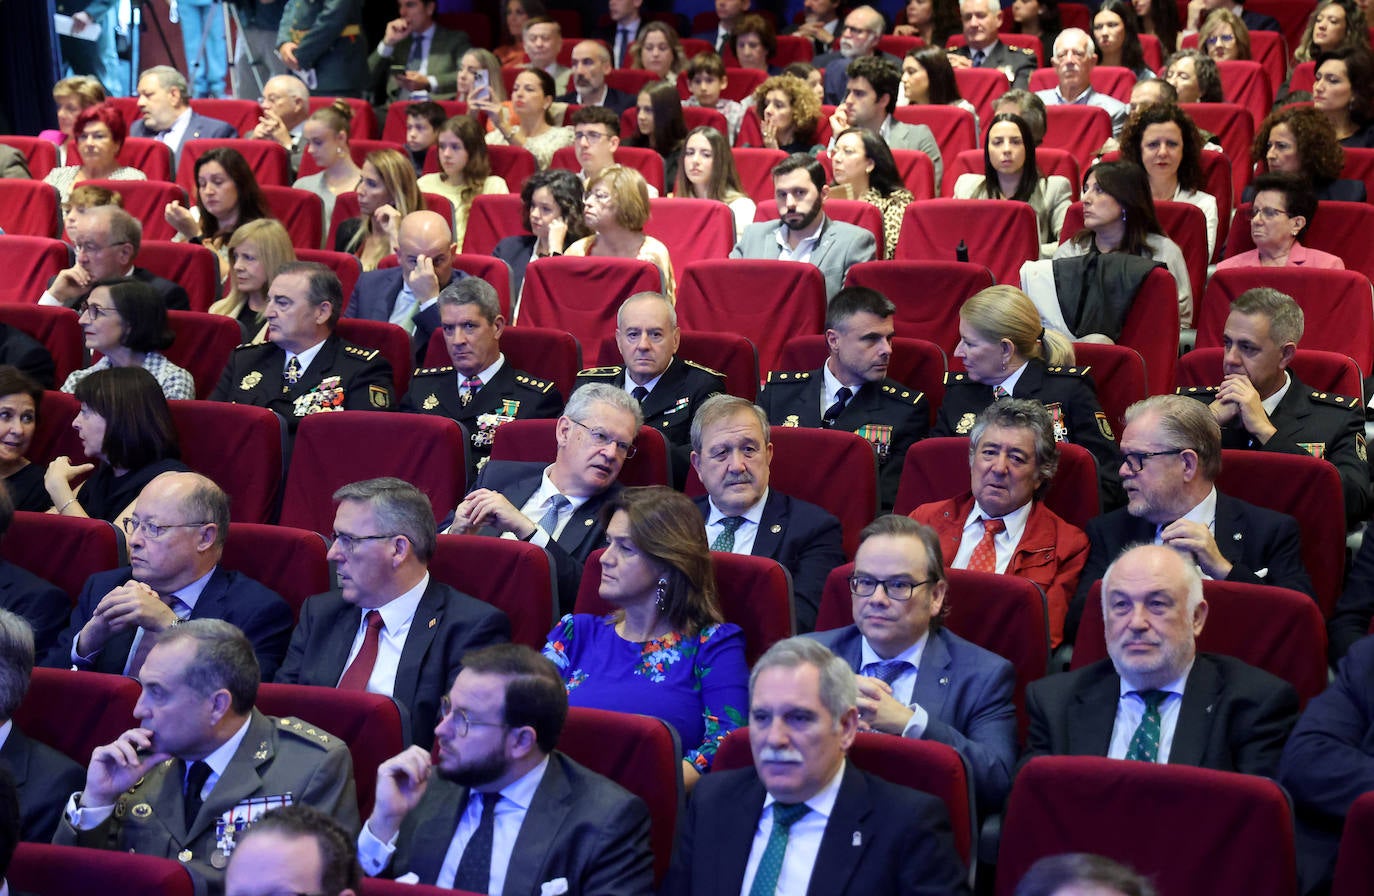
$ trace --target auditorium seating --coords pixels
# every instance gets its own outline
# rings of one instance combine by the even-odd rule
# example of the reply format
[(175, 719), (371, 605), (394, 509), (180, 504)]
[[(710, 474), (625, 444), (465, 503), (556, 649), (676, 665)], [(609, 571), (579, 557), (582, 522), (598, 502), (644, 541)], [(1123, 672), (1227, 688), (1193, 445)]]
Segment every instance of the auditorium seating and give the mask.
[(1177, 359), (1179, 319), (1177, 287), (1173, 277), (1165, 268), (1157, 267), (1149, 273), (1126, 314), (1118, 344), (1134, 348), (1144, 360), (1150, 395), (1171, 392)]
[(39, 896), (67, 896), (104, 891), (117, 885), (121, 892), (137, 893), (141, 896), (193, 896), (195, 889), (191, 875), (183, 864), (170, 858), (83, 847), (21, 842), (8, 866), (6, 880), (13, 892)]
[(980, 122), (990, 122), (995, 101), (1010, 88), (1010, 82), (1000, 70), (989, 68), (960, 67), (954, 69), (955, 80), (961, 96), (974, 106)]
[(771, 173), (773, 168), (785, 159), (787, 154), (780, 150), (757, 147), (738, 147), (733, 150), (734, 159), (741, 180), (742, 190), (759, 204), (771, 204), (776, 208), (775, 192)]
[[(939, 346), (924, 339), (894, 337), (887, 376), (902, 385), (925, 394), (930, 414), (930, 424), (934, 424), (937, 410), (944, 396), (944, 380), (947, 370), (946, 355)], [(824, 335), (793, 336), (785, 345), (780, 363), (782, 370), (817, 370), (829, 356), (829, 348)]]
[[(498, 428), (492, 447), (491, 460), (552, 463), (557, 455), (556, 427), (558, 420), (513, 420)], [(669, 485), (668, 447), (661, 433), (649, 426), (642, 426), (633, 441), (637, 450), (634, 456), (624, 460), (618, 481), (625, 486)]]
[[(360, 139), (365, 140), (374, 139), (378, 133), (376, 115), (370, 103), (362, 98), (321, 96), (311, 96), (308, 100), (308, 109), (312, 115), (319, 109), (328, 107), (341, 98), (350, 106), (353, 113), (349, 126), (350, 139)], [(477, 43), (476, 46), (482, 46), (482, 43)]]
[[(659, 196), (666, 196), (668, 192), (665, 182), (665, 175), (663, 159), (655, 150), (645, 147), (633, 147), (622, 144), (614, 151), (614, 162), (637, 171), (643, 176), (648, 184), (658, 190)], [(549, 168), (567, 170), (578, 174), (581, 170), (581, 165), (577, 162), (574, 149), (571, 145), (559, 149), (554, 153)]]
[(1230, 162), (1233, 188), (1231, 200), (1233, 205), (1239, 204), (1244, 187), (1248, 184), (1252, 176), (1251, 149), (1256, 129), (1256, 122), (1247, 110), (1233, 103), (1186, 103), (1179, 105), (1193, 120), (1199, 128), (1215, 134), (1219, 140), (1224, 154)]
[[(1374, 253), (1369, 253), (1363, 235), (1374, 231), (1374, 205), (1367, 203), (1321, 201), (1302, 238), (1302, 244), (1309, 249), (1317, 249), (1339, 256), (1345, 264), (1347, 270), (1359, 272), (1367, 278), (1374, 278)], [(1235, 226), (1229, 232), (1225, 256), (1230, 257), (1254, 248), (1249, 226)], [(1242, 203), (1236, 208), (1236, 221), (1241, 222), (1250, 221), (1251, 203)], [(1326, 273), (1318, 270), (1309, 269), (1305, 273)]]
[(1081, 170), (1086, 171), (1092, 164), (1098, 150), (1112, 135), (1111, 119), (1106, 110), (1094, 106), (1080, 105), (1051, 104), (1046, 107), (1047, 128), (1042, 145), (1067, 151), (1077, 161)]
[(76, 460), (84, 457), (84, 451), (80, 440), (72, 428), (72, 424), (81, 406), (73, 394), (45, 389), (40, 406), (37, 426), (27, 455), (32, 462), (45, 465), (60, 455), (66, 455)]
[(228, 123), (243, 137), (249, 137), (261, 118), (262, 109), (256, 101), (248, 99), (226, 98), (192, 98), (189, 102), (193, 113)]
[(1040, 256), (1039, 232), (1035, 212), (1028, 204), (1011, 200), (984, 200), (975, 202), (952, 199), (936, 199), (911, 203), (906, 209), (895, 255), (896, 260), (958, 260), (957, 248), (961, 243), (967, 248), (967, 261), (987, 266), (999, 283), (1018, 284), (1021, 265)]
[[(85, 366), (84, 334), (75, 312), (70, 309), (32, 304), (7, 303), (0, 300), (0, 322), (28, 334), (45, 347), (54, 359), (54, 386), (60, 388), (70, 373)], [(0, 238), (0, 270), (14, 270), (5, 266), (8, 257), (4, 251), (11, 239), (34, 240), (39, 238)], [(43, 286), (39, 286), (35, 296), (41, 293)], [(46, 246), (39, 249), (46, 256)]]
[(309, 249), (298, 247), (294, 250), (298, 261), (320, 262), (330, 268), (340, 279), (344, 298), (346, 303), (362, 273), (361, 261), (352, 254), (323, 249)]
[[(413, 103), (407, 100), (397, 100), (388, 105), (381, 136), (382, 140), (403, 144), (406, 140), (407, 110)], [(467, 114), (468, 106), (466, 102), (451, 100), (433, 100), (443, 108), (446, 116), (450, 118)]]
[(184, 462), (192, 469), (214, 480), (229, 495), (231, 518), (234, 522), (268, 523), (274, 520), (280, 498), (286, 447), (286, 424), (282, 417), (269, 409), (245, 404), (203, 401), (174, 401), (169, 403)]
[[(1079, 163), (1069, 151), (1041, 145), (1035, 149), (1037, 167), (1040, 177), (1046, 177), (1056, 175), (1064, 177), (1070, 184), (1072, 197), (1076, 201), (1080, 195), (1082, 175)], [(985, 162), (983, 149), (972, 149), (945, 156), (941, 195), (950, 198), (954, 196), (954, 188), (959, 175), (969, 173), (984, 176)]]
[(1374, 852), (1369, 848), (1374, 839), (1374, 791), (1363, 795), (1355, 800), (1346, 816), (1344, 829), (1337, 858), (1331, 892), (1332, 896), (1365, 896), (1374, 890)]
[(113, 741), (122, 733), (137, 724), (132, 713), (142, 691), (137, 680), (120, 675), (39, 667), (34, 669), (28, 689), (13, 717), (14, 722), (31, 738), (51, 747), (85, 768), (95, 748)]
[(207, 399), (217, 385), (235, 347), (243, 341), (241, 328), (235, 319), (222, 315), (196, 311), (168, 310), (168, 324), (175, 337), (173, 344), (162, 352), (171, 361), (192, 374), (198, 399)]
[[(372, 152), (385, 149), (392, 149), (405, 154), (405, 148), (403, 142), (374, 139), (351, 139), (349, 143), (349, 155), (360, 168), (366, 160), (366, 156)], [(298, 172), (298, 177), (304, 177), (316, 173), (321, 170), (311, 153), (306, 152), (301, 156)]]
[(1099, 402), (1107, 416), (1115, 437), (1118, 441), (1124, 425), (1124, 411), (1133, 403), (1149, 396), (1145, 363), (1139, 352), (1128, 346), (1091, 343), (1074, 343), (1076, 365), (1081, 368), (1088, 368)]
[(127, 561), (124, 533), (118, 525), (102, 520), (16, 510), (13, 521), (0, 544), (0, 556), (49, 582), (67, 594), (74, 605), (88, 578), (93, 574), (123, 566)]
[[(550, 327), (569, 331), (584, 346), (596, 346), (605, 334), (613, 332), (618, 308), (625, 299), (637, 293), (647, 291), (660, 292), (663, 285), (659, 269), (652, 262), (625, 258), (560, 256), (533, 260), (528, 266), (516, 321), (520, 325)], [(679, 290), (679, 307), (683, 299)]]
[(166, 181), (151, 180), (143, 181), (87, 180), (82, 185), (99, 186), (119, 194), (124, 209), (141, 222), (142, 227), (141, 240), (147, 240), (171, 241), (177, 234), (175, 228), (165, 220), (165, 209), (168, 203), (175, 201), (188, 208), (193, 204), (186, 191), (178, 184)]
[[(1195, 297), (1202, 295), (1209, 261), (1206, 220), (1201, 209), (1189, 203), (1158, 200), (1154, 203), (1159, 223), (1165, 234), (1180, 247), (1188, 273), (1192, 292)], [(1060, 235), (1060, 242), (1066, 242), (1084, 227), (1082, 202), (1075, 202), (1069, 206)]]
[(756, 398), (760, 379), (760, 370), (757, 350), (749, 339), (739, 334), (701, 331), (681, 331), (678, 355), (721, 373), (725, 378), (727, 392), (752, 401)]
[(1247, 60), (1224, 60), (1216, 63), (1221, 80), (1223, 96), (1226, 101), (1237, 104), (1249, 112), (1257, 128), (1267, 115), (1273, 103), (1274, 87), (1263, 63)]
[(219, 256), (206, 246), (190, 243), (153, 240), (142, 242), (135, 264), (153, 273), (180, 285), (187, 291), (192, 311), (207, 312), (212, 304), (222, 298)]
[(335, 587), (327, 554), (328, 546), (323, 535), (317, 532), (285, 526), (235, 522), (231, 525), (220, 563), (226, 569), (242, 572), (280, 594), (291, 608), (294, 620), (298, 620), (304, 602), (309, 597), (329, 591)]
[(335, 335), (347, 342), (369, 349), (376, 349), (391, 367), (396, 403), (406, 393), (415, 365), (411, 336), (400, 326), (388, 322), (345, 317), (338, 320), (335, 329)]
[(967, 110), (951, 105), (920, 104), (901, 106), (893, 110), (893, 118), (900, 122), (925, 125), (930, 128), (935, 138), (946, 166), (953, 157), (962, 151), (975, 149), (980, 143), (973, 115)]
[(544, 548), (519, 540), (491, 538), (473, 535), (440, 535), (428, 568), (435, 579), (496, 607), (504, 612), (511, 622), (511, 641), (542, 650), (549, 632), (556, 621), (559, 602), (551, 558)]
[[(894, 321), (899, 336), (930, 340), (951, 356), (959, 340), (959, 309), (965, 300), (996, 283), (993, 273), (983, 264), (939, 259), (864, 262), (851, 267), (846, 276), (845, 285), (871, 287), (891, 299), (896, 306)], [(912, 284), (920, 284), (921, 289), (911, 289)]]
[[(1349, 355), (1328, 351), (1298, 348), (1289, 368), (1303, 383), (1313, 389), (1350, 397), (1359, 397), (1362, 391), (1362, 372)], [(1198, 387), (1214, 387), (1219, 384), (1223, 374), (1223, 349), (1219, 347), (1193, 349), (1179, 358), (1178, 382), (1179, 388)]]
[(168, 182), (174, 181), (174, 157), (169, 146), (154, 138), (127, 137), (117, 156), (119, 165), (136, 168), (144, 173), (148, 180)]
[(203, 154), (213, 149), (234, 149), (242, 155), (260, 185), (269, 185), (289, 186), (291, 181), (289, 152), (286, 148), (272, 140), (230, 139), (195, 139), (184, 141), (177, 163), (176, 182), (194, 197), (197, 193), (196, 164)]
[(31, 179), (42, 181), (51, 170), (57, 166), (57, 145), (50, 140), (40, 137), (13, 135), (0, 135), (0, 145), (6, 145), (18, 150), (24, 155)]
[(680, 269), (687, 264), (698, 259), (726, 259), (735, 243), (734, 219), (730, 209), (726, 204), (715, 200), (679, 198), (656, 198), (650, 200), (650, 216), (644, 228), (646, 234), (660, 240), (667, 247), (675, 269)]
[[(1097, 92), (1117, 99), (1123, 103), (1129, 103), (1131, 91), (1137, 80), (1135, 74), (1130, 69), (1119, 66), (1109, 66), (1098, 64), (1091, 71), (1091, 87)], [(1052, 67), (1042, 67), (1035, 70), (1031, 75), (1029, 83), (1031, 91), (1056, 90), (1059, 86), (1057, 74)], [(1003, 38), (1007, 35), (999, 35), (999, 39)], [(1077, 108), (1089, 108), (1084, 105)]]
[(0, 178), (0, 228), (6, 235), (22, 235), (51, 238), (57, 237), (60, 233), (59, 196), (56, 188), (42, 181)]
[(487, 149), (493, 175), (501, 177), (506, 183), (510, 191), (518, 197), (523, 184), (538, 168), (535, 158), (528, 150), (522, 147), (491, 145)]
[(463, 248), (465, 253), (471, 255), (489, 255), (501, 238), (527, 234), (522, 201), (518, 192), (511, 194), (485, 194), (474, 197), (470, 210)]
[(280, 221), (290, 235), (292, 246), (297, 249), (319, 249), (323, 243), (324, 231), (324, 219), (323, 202), (318, 194), (305, 190), (270, 184), (260, 184), (269, 214)]

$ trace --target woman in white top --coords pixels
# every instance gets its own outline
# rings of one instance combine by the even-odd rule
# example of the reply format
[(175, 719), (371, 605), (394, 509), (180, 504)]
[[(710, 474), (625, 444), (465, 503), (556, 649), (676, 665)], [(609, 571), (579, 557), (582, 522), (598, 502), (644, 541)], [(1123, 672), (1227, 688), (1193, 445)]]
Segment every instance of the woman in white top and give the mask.
[(1156, 201), (1184, 202), (1197, 207), (1204, 213), (1209, 260), (1215, 256), (1218, 227), (1218, 203), (1214, 196), (1202, 190), (1205, 183), (1201, 160), (1202, 139), (1193, 121), (1179, 106), (1172, 104), (1150, 104), (1139, 108), (1128, 120), (1120, 135), (1121, 158), (1143, 167), (1149, 180), (1152, 198)]
[(172, 344), (174, 336), (168, 326), (166, 305), (146, 283), (131, 279), (100, 281), (81, 305), (78, 321), (83, 331), (86, 348), (103, 356), (90, 367), (72, 372), (62, 386), (61, 391), (73, 394), (78, 383), (94, 372), (114, 367), (143, 367), (154, 377), (168, 400), (187, 400), (196, 398), (195, 385), (189, 372), (166, 359), (160, 352)]
[(563, 255), (635, 258), (653, 263), (660, 271), (663, 294), (671, 301), (675, 295), (675, 278), (668, 250), (661, 241), (644, 233), (650, 210), (647, 183), (639, 171), (616, 164), (605, 167), (587, 183), (584, 201), (584, 219), (593, 234), (568, 246)]
[(572, 127), (556, 126), (550, 111), (556, 95), (556, 86), (553, 78), (542, 70), (529, 69), (521, 72), (515, 78), (509, 113), (503, 105), (491, 118), (496, 128), (485, 135), (487, 144), (522, 146), (532, 153), (540, 170), (547, 169), (556, 150), (573, 144)]
[(77, 115), (73, 128), (81, 163), (54, 168), (44, 177), (44, 181), (57, 189), (63, 206), (67, 205), (73, 187), (86, 180), (104, 179), (121, 180), (146, 180), (144, 173), (136, 169), (118, 164), (117, 158), (126, 137), (126, 128), (122, 116), (112, 104), (100, 103), (83, 110)]
[(426, 174), (419, 178), (418, 185), (421, 192), (437, 193), (450, 199), (454, 207), (454, 242), (461, 253), (468, 217), (473, 201), (477, 195), (510, 193), (507, 184), (501, 177), (492, 175), (490, 159), (482, 131), (474, 118), (464, 115), (449, 119), (442, 127), (437, 139), (437, 155), (442, 172)]
[(331, 221), (337, 195), (356, 191), (362, 175), (361, 169), (352, 158), (349, 144), (352, 109), (346, 101), (339, 99), (329, 106), (316, 110), (303, 125), (303, 138), (306, 143), (306, 150), (321, 171), (298, 179), (291, 186), (317, 194), (322, 198), (324, 228), (327, 232)]
[(721, 132), (710, 126), (694, 128), (687, 136), (673, 194), (680, 198), (713, 199), (727, 204), (733, 216), (736, 240), (747, 225), (753, 222), (756, 210), (756, 202), (744, 194), (729, 143)]
[(1035, 141), (1029, 122), (1017, 115), (1003, 112), (993, 118), (984, 141), (985, 174), (962, 174), (956, 181), (953, 196), (957, 199), (1008, 199), (1025, 202), (1035, 210), (1042, 258), (1050, 258), (1057, 248), (1066, 213), (1072, 199), (1072, 186), (1068, 179), (1058, 175), (1040, 177), (1035, 157)]

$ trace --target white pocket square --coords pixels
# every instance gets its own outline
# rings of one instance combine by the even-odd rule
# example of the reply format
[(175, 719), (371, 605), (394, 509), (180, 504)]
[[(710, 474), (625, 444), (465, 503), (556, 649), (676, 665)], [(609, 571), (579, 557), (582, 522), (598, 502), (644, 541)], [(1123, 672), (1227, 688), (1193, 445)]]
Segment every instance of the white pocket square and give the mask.
[(569, 886), (566, 878), (561, 877), (550, 881), (544, 882), (541, 885), (540, 896), (560, 896), (569, 892)]
[(395, 883), (410, 885), (414, 885), (420, 882), (418, 874), (414, 872), (410, 872), (395, 879)]
[(1266, 578), (1269, 572), (1269, 568), (1268, 567), (1256, 570), (1255, 574), (1257, 578)]

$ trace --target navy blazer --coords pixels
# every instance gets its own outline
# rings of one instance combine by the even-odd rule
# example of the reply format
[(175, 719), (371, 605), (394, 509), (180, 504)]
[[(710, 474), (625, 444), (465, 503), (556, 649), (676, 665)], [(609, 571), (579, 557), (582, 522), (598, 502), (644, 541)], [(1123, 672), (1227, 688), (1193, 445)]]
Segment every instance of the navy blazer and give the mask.
[[(280, 595), (242, 573), (217, 565), (190, 615), (191, 619), (206, 618), (222, 619), (240, 628), (252, 644), (260, 666), (262, 680), (269, 681), (280, 663), (291, 635), (292, 615), (290, 607)], [(131, 567), (126, 567), (94, 574), (86, 582), (71, 615), (69, 624), (43, 659), (42, 665), (57, 668), (76, 668), (122, 675), (138, 628), (132, 627), (112, 635), (101, 650), (88, 662), (73, 662), (71, 655), (73, 643), (106, 594), (133, 578)]]
[[(237, 139), (239, 135), (235, 128), (229, 123), (196, 113), (192, 110), (188, 124), (181, 142), (176, 148), (174, 154), (175, 160), (179, 162), (181, 150), (187, 141), (195, 139)], [(149, 130), (140, 117), (129, 126), (128, 136), (143, 138), (156, 138), (156, 133)]]
[(537, 244), (537, 237), (527, 234), (504, 237), (493, 247), (492, 255), (506, 263), (511, 273), (511, 296), (516, 299), (520, 296), (526, 270), (531, 260)]
[[(388, 322), (403, 284), (404, 271), (398, 266), (363, 273), (358, 280), (347, 304), (343, 317)], [(422, 366), (431, 335), (440, 325), (439, 305), (436, 301), (428, 307), (416, 313), (412, 319), (415, 325), (411, 338), (413, 359), (416, 367)], [(470, 275), (455, 269), (446, 287)]]
[[(635, 106), (636, 96), (606, 85), (606, 93), (601, 106), (615, 112), (618, 116), (623, 114), (625, 110)], [(574, 85), (570, 91), (558, 97), (556, 101), (572, 104), (579, 104), (578, 96)], [(608, 47), (613, 47), (614, 42), (613, 38), (607, 42)]]
[[(940, 742), (957, 749), (970, 764), (980, 814), (987, 815), (1000, 808), (1008, 793), (1017, 755), (1016, 728), (1017, 721), (1013, 701), (1015, 674), (1010, 662), (942, 628), (932, 630), (923, 654), (910, 705), (920, 705), (930, 717), (922, 739)], [(843, 628), (808, 635), (845, 660), (857, 674), (862, 668), (862, 636), (855, 624)]]
[(36, 656), (41, 657), (50, 648), (61, 631), (69, 613), (70, 601), (68, 596), (60, 589), (23, 568), (0, 558), (0, 607), (24, 618), (33, 629)]
[(21, 839), (28, 842), (50, 843), (57, 828), (67, 798), (84, 787), (86, 770), (63, 754), (26, 736), (16, 724), (0, 749), (0, 763), (9, 765), (18, 790), (21, 826), (20, 831)]
[[(811, 896), (877, 896), (883, 894), (946, 896), (968, 893), (968, 875), (954, 847), (948, 810), (939, 798), (887, 782), (850, 764), (846, 764), (838, 795), (827, 822), (807, 892)], [(661, 889), (664, 896), (714, 896), (741, 891), (750, 851), (763, 809), (765, 790), (753, 766), (704, 775), (694, 790), (684, 825), (680, 825), (673, 865)]]
[[(840, 522), (835, 516), (817, 505), (792, 497), (770, 487), (751, 554), (755, 556), (772, 558), (787, 569), (792, 579), (794, 613), (798, 632), (809, 632), (814, 629), (824, 585), (831, 570), (845, 563)], [(709, 497), (704, 495), (693, 499), (706, 521), (710, 516)]]

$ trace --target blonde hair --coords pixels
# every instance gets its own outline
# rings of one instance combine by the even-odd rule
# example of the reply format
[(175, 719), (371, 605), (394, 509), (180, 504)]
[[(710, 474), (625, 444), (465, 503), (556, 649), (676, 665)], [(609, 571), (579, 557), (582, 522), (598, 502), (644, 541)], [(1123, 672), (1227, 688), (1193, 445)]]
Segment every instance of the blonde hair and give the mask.
[(60, 100), (65, 97), (76, 97), (84, 108), (98, 104), (107, 100), (107, 93), (99, 80), (90, 76), (78, 75), (60, 80), (53, 86), (52, 93), (54, 100)]
[[(232, 265), (237, 248), (243, 243), (251, 240), (255, 244), (266, 275), (266, 283), (263, 290), (265, 298), (266, 287), (284, 266), (297, 260), (288, 232), (277, 219), (261, 218), (247, 223), (236, 229), (228, 242), (227, 248)], [(238, 289), (236, 278), (231, 277), (232, 288), (227, 296), (211, 305), (209, 313), (237, 318), (248, 303), (249, 297)], [(260, 312), (254, 325), (260, 327), (265, 322)]]
[(586, 189), (589, 192), (604, 183), (610, 193), (614, 204), (616, 222), (625, 229), (637, 232), (642, 231), (650, 215), (650, 207), (646, 181), (637, 170), (616, 164), (606, 167), (588, 182)]
[[(399, 150), (384, 149), (371, 152), (365, 157), (365, 163), (370, 163), (377, 172), (391, 199), (390, 204), (398, 210), (402, 218), (414, 211), (421, 210), (425, 208), (418, 186), (414, 166)], [(374, 232), (374, 217), (367, 216), (343, 251), (354, 254), (365, 244), (367, 237), (380, 234)], [(365, 270), (371, 270), (365, 262)], [(389, 254), (390, 249), (382, 255)]]
[(1038, 312), (1029, 297), (1017, 287), (1006, 285), (995, 285), (977, 293), (962, 305), (959, 312), (961, 319), (985, 338), (995, 341), (1009, 340), (1018, 354), (1027, 359), (1039, 359), (1052, 366), (1072, 365), (1075, 360), (1072, 343), (1060, 333), (1047, 330), (1042, 326)]

